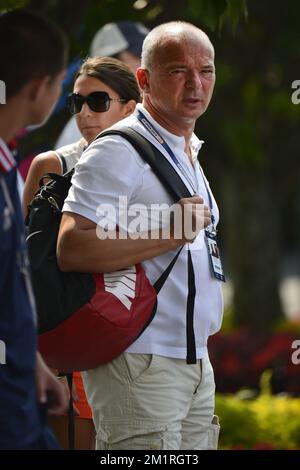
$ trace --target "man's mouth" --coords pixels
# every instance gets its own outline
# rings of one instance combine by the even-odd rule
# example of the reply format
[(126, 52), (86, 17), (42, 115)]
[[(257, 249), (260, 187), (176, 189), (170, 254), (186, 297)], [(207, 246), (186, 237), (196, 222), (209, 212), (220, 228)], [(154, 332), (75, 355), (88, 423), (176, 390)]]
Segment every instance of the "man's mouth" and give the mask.
[(196, 104), (203, 101), (202, 100), (201, 98), (194, 98), (190, 97), (192, 98), (187, 98), (183, 101), (193, 104)]

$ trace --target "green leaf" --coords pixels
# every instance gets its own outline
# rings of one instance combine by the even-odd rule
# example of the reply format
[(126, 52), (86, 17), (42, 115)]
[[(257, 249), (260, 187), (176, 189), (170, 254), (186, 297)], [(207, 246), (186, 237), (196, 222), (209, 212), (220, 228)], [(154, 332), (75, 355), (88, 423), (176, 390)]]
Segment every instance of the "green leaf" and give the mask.
[(0, 0), (0, 12), (4, 12), (5, 11), (24, 7), (28, 5), (29, 1), (30, 0)]
[(214, 31), (223, 27), (225, 20), (228, 20), (231, 24), (234, 30), (235, 30), (242, 17), (247, 18), (247, 7), (246, 0), (213, 0), (215, 1), (207, 0), (188, 0), (187, 7), (188, 7), (188, 11), (193, 18), (199, 20)]

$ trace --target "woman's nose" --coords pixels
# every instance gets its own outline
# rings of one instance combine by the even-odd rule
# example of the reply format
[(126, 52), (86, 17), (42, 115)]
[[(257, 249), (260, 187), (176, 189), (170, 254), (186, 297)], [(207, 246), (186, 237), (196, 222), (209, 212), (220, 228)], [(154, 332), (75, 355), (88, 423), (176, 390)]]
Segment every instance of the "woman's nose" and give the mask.
[(84, 102), (81, 109), (79, 114), (82, 116), (92, 115), (91, 114), (92, 112), (90, 108), (86, 102)]

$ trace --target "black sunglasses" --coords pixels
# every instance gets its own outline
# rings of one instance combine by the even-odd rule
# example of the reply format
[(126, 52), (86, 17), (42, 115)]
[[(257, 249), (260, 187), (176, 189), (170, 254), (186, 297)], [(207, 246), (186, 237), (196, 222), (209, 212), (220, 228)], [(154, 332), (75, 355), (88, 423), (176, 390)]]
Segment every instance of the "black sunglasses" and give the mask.
[(126, 100), (121, 98), (119, 99), (115, 98), (111, 98), (107, 92), (103, 91), (97, 91), (91, 93), (85, 97), (77, 93), (71, 93), (67, 98), (67, 106), (71, 114), (76, 114), (80, 112), (84, 103), (86, 102), (91, 110), (95, 112), (104, 112), (108, 111), (110, 107), (110, 103), (113, 101), (118, 102), (126, 102)]

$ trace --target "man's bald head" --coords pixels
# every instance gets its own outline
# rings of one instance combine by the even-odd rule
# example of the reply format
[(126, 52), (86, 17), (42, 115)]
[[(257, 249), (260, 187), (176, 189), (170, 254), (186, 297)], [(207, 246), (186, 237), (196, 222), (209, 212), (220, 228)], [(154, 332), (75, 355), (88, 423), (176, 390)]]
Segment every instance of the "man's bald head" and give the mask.
[(200, 41), (212, 50), (214, 55), (214, 48), (209, 38), (206, 33), (191, 23), (178, 21), (173, 21), (158, 26), (152, 30), (150, 32), (146, 37), (143, 44), (141, 60), (141, 67), (150, 71), (155, 63), (156, 57), (159, 56), (160, 51), (166, 48), (170, 44), (178, 43), (184, 41), (193, 42)]

